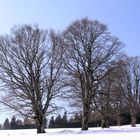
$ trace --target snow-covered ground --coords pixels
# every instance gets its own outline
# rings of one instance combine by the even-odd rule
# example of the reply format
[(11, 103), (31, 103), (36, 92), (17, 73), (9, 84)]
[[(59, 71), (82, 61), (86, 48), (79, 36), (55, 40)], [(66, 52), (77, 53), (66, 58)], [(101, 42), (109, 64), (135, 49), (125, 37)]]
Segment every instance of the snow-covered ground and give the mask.
[(46, 129), (46, 132), (48, 133), (42, 134), (36, 134), (36, 130), (1, 130), (0, 133), (0, 139), (5, 140), (21, 140), (19, 139), (25, 140), (29, 140), (27, 139), (34, 140), (139, 140), (140, 138), (140, 125), (137, 125), (137, 127), (130, 127), (130, 125), (125, 125), (127, 126), (116, 127), (112, 127), (108, 129), (96, 128), (91, 128), (87, 131), (80, 131), (82, 130), (75, 128), (77, 129), (68, 128), (70, 129)]

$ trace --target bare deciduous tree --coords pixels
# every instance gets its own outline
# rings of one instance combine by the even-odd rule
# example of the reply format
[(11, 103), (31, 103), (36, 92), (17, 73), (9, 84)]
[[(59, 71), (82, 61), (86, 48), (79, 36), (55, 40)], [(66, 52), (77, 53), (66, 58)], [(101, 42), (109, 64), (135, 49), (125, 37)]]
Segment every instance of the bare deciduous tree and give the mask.
[(30, 118), (35, 119), (37, 127), (37, 133), (45, 133), (44, 121), (46, 116), (53, 111), (56, 107), (54, 103), (54, 99), (60, 95), (60, 91), (62, 86), (60, 80), (61, 82), (62, 64), (62, 58), (60, 46), (61, 44), (59, 37), (53, 31), (49, 32), (41, 30), (37, 26), (23, 25), (25, 26), (15, 27), (12, 30), (12, 34), (8, 36), (1, 36), (0, 39), (0, 79), (4, 87), (4, 90), (1, 102), (10, 108), (23, 115)]
[(99, 86), (98, 84), (98, 89), (95, 91), (97, 92), (93, 101), (93, 108), (98, 111), (101, 115), (102, 123), (102, 127), (104, 128), (108, 128), (109, 126), (109, 121), (112, 117), (113, 118), (117, 119), (117, 125), (120, 126), (121, 124), (121, 114), (123, 110), (124, 106), (125, 100), (122, 88), (120, 85), (121, 78), (122, 78), (119, 71), (118, 63), (120, 60), (119, 61), (112, 63), (111, 68), (106, 76), (101, 80)]
[(128, 106), (130, 110), (131, 118), (131, 126), (133, 126), (133, 128), (136, 124), (137, 109), (139, 108), (140, 100), (140, 58), (138, 57), (128, 57), (128, 59), (127, 57), (125, 61), (124, 59), (124, 63), (121, 67), (122, 75), (121, 82), (121, 84), (125, 98), (126, 98)]
[(84, 18), (84, 19), (76, 21), (69, 26), (64, 33), (64, 39), (65, 61), (65, 65), (67, 72), (68, 76), (67, 77), (67, 81), (68, 81), (72, 91), (75, 93), (80, 100), (82, 105), (82, 130), (88, 130), (88, 123), (89, 117), (90, 115), (92, 98), (94, 98), (96, 87), (97, 89), (98, 81), (99, 81), (107, 74), (108, 68), (108, 67), (111, 63), (111, 62), (119, 52), (122, 45), (118, 38), (112, 36), (109, 32), (106, 26), (98, 21), (91, 21), (86, 18)]

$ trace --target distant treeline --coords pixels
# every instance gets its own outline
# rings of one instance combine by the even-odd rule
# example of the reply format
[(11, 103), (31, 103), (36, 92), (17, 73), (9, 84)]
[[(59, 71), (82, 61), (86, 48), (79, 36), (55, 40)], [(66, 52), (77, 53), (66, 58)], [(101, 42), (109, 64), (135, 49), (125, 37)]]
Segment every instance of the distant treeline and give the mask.
[[(3, 125), (0, 126), (1, 129), (9, 130), (10, 129), (31, 129), (36, 128), (36, 124), (35, 121), (27, 118), (26, 117), (23, 121), (21, 120), (15, 118), (17, 117), (13, 116), (10, 122), (8, 118), (5, 119), (5, 120), (3, 124)], [(45, 124), (44, 124), (46, 127), (46, 121), (45, 119)]]
[[(57, 116), (56, 117), (52, 116), (49, 122), (48, 127), (49, 128), (80, 128), (82, 124), (81, 121), (82, 123), (82, 113), (76, 113), (73, 117), (69, 118), (68, 117), (66, 111), (62, 117), (60, 114)], [(102, 127), (102, 120), (98, 114), (92, 113), (91, 117), (90, 115), (90, 120), (88, 124), (90, 128), (91, 127)], [(131, 117), (130, 112), (126, 111), (121, 114), (121, 125), (124, 125), (131, 124)], [(114, 116), (110, 117), (109, 118), (109, 126), (116, 126), (117, 124), (117, 118)], [(138, 116), (140, 116), (140, 112), (137, 112), (137, 114), (139, 114), (137, 117), (137, 123), (140, 123), (140, 117)]]
[[(82, 124), (81, 125), (82, 119), (82, 113), (74, 113), (76, 114), (72, 117), (68, 117), (67, 113), (65, 111), (63, 115), (58, 114), (56, 117), (52, 116), (48, 122), (48, 124), (47, 125), (47, 120), (45, 120), (45, 124), (44, 125), (49, 128), (80, 128)], [(5, 119), (5, 120), (3, 124), (4, 125), (0, 125), (0, 129), (6, 129), (4, 130), (13, 129), (35, 129), (36, 127), (35, 121), (27, 118), (26, 117), (23, 121), (21, 120), (15, 118), (17, 117), (13, 116), (10, 122), (8, 118)], [(91, 113), (90, 119), (89, 124), (88, 122), (89, 127), (101, 127), (102, 125), (102, 119), (101, 119), (99, 114), (94, 112), (95, 113)], [(130, 112), (126, 111), (121, 114), (121, 123), (122, 125), (131, 124), (131, 117)], [(116, 116), (111, 116), (113, 117), (109, 117), (109, 126), (116, 126), (117, 124), (117, 118), (114, 117)], [(140, 111), (138, 111), (137, 114), (137, 123), (140, 123)]]

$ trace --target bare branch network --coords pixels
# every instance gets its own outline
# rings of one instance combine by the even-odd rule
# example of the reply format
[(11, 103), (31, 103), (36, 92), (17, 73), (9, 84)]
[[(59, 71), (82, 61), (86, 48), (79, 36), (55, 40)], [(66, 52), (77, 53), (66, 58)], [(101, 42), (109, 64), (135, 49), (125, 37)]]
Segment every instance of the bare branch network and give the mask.
[(131, 58), (123, 54), (121, 50), (124, 45), (117, 37), (111, 35), (106, 25), (103, 24), (98, 21), (94, 21), (84, 18), (84, 19), (75, 21), (70, 25), (61, 33), (56, 33), (52, 30), (50, 31), (42, 30), (37, 26), (26, 25), (20, 26), (14, 26), (10, 35), (0, 36), (0, 80), (2, 83), (1, 103), (21, 114), (24, 116), (35, 119), (38, 133), (44, 133), (45, 129), (44, 125), (45, 117), (55, 111), (59, 108), (56, 103), (56, 99), (58, 98), (71, 100), (73, 106), (81, 108), (82, 114), (82, 130), (88, 130), (88, 123), (92, 113), (99, 113), (102, 120), (102, 127), (109, 127), (109, 117), (116, 115), (118, 119), (118, 124), (120, 124), (120, 118), (122, 110), (127, 106), (129, 107), (132, 118), (132, 125), (135, 126), (137, 110), (139, 106), (140, 88), (140, 61), (139, 57)]

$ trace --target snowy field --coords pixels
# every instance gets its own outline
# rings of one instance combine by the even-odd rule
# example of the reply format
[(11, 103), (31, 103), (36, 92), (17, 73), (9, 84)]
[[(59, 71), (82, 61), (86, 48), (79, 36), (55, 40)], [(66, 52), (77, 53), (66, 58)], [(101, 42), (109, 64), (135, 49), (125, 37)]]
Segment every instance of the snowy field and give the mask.
[(75, 128), (77, 129), (46, 129), (46, 132), (48, 133), (42, 134), (36, 134), (36, 130), (0, 130), (0, 139), (5, 140), (21, 140), (19, 139), (25, 140), (29, 140), (27, 139), (34, 140), (139, 140), (140, 138), (140, 125), (136, 125), (138, 126), (133, 128), (127, 125), (127, 126), (116, 127), (112, 127), (108, 129), (94, 128), (90, 128), (89, 131), (80, 131), (82, 130)]

